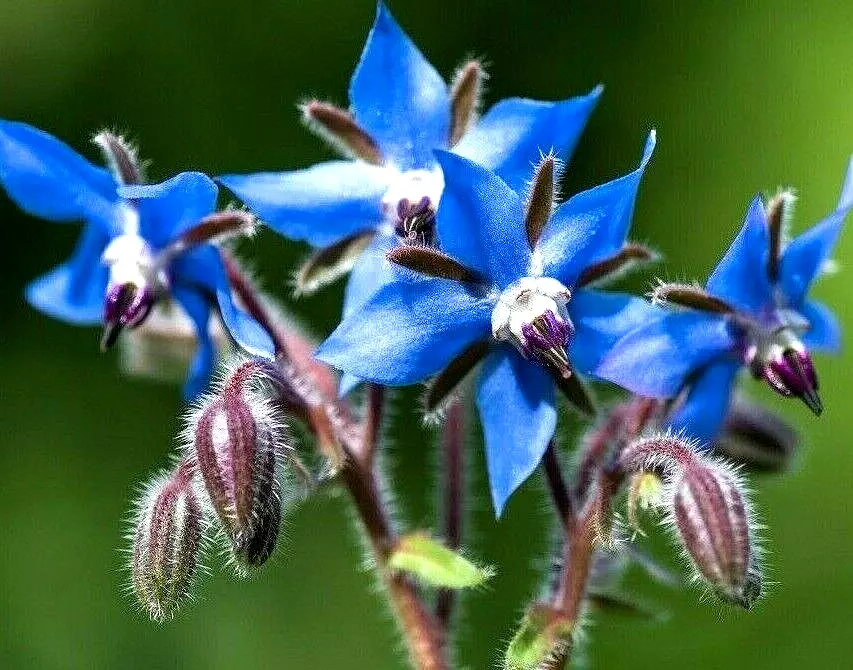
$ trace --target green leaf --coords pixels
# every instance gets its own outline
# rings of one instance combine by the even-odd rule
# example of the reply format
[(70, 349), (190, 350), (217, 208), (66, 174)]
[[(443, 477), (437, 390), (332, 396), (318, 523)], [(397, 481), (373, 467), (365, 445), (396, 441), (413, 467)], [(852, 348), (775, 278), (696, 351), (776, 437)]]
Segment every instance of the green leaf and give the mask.
[(389, 565), (391, 569), (406, 572), (416, 577), (425, 583), (435, 587), (457, 589), (478, 587), (494, 575), (493, 568), (478, 566), (440, 543), (423, 532), (415, 532), (400, 538), (390, 558)]
[(535, 604), (528, 610), (507, 649), (504, 661), (504, 670), (537, 670), (551, 657), (571, 643), (573, 623), (561, 613), (544, 604)]

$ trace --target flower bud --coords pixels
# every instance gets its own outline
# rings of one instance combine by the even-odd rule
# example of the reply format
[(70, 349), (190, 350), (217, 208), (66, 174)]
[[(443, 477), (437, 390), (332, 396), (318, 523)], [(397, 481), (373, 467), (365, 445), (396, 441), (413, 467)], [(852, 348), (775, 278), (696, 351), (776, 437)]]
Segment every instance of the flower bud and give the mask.
[(799, 439), (797, 432), (776, 413), (766, 408), (737, 397), (727, 415), (722, 433), (714, 444), (713, 453), (724, 457), (736, 464), (742, 465), (752, 472), (783, 472), (789, 469), (795, 456)]
[(719, 596), (749, 609), (760, 594), (760, 579), (757, 571), (749, 508), (740, 483), (735, 475), (721, 464), (698, 459), (685, 468), (674, 482), (670, 513), (673, 525), (700, 578), (707, 582)]
[(259, 566), (268, 558), (274, 548), (281, 519), (280, 489), (276, 477), (282, 442), (280, 425), (275, 421), (264, 399), (245, 389), (247, 367), (238, 369), (225, 386), (221, 395), (202, 411), (195, 426), (194, 443), (195, 453), (210, 501), (230, 541), (237, 561), (252, 566)]
[(174, 616), (183, 599), (187, 597), (198, 566), (202, 531), (202, 511), (192, 487), (192, 465), (186, 461), (167, 479), (160, 478), (153, 481), (140, 504), (133, 540), (132, 573), (132, 586), (137, 597), (152, 619), (161, 620)]

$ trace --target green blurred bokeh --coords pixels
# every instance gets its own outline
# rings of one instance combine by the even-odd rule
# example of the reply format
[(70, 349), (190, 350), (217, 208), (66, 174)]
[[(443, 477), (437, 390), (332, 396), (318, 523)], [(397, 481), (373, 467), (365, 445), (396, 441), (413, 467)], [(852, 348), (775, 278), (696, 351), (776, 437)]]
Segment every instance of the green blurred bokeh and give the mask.
[[(215, 564), (193, 604), (168, 626), (151, 625), (124, 594), (123, 523), (135, 485), (167, 461), (179, 424), (176, 387), (118, 378), (114, 357), (97, 354), (97, 332), (53, 322), (23, 304), (22, 287), (71, 252), (77, 228), (27, 219), (0, 195), (4, 235), (0, 415), (0, 662), (2, 668), (403, 668), (393, 632), (363, 561), (343, 498), (312, 499), (291, 517), (278, 558), (252, 580), (240, 582)], [(397, 17), (441, 72), (449, 74), (464, 55), (482, 56), (489, 65), (488, 103), (512, 94), (553, 99), (583, 92), (602, 81), (607, 89), (568, 172), (566, 193), (591, 185), (633, 167), (648, 129), (657, 127), (660, 145), (642, 186), (633, 233), (668, 254), (659, 274), (668, 278), (703, 278), (733, 237), (755, 192), (793, 184), (801, 194), (794, 227), (799, 231), (833, 209), (853, 140), (853, 5), (838, 2), (642, 3), (470, 0), (463, 4), (398, 2), (391, 5)], [(102, 126), (126, 130), (153, 162), (148, 174), (158, 180), (184, 168), (220, 172), (300, 167), (331, 155), (299, 125), (295, 103), (309, 95), (346, 103), (346, 85), (375, 12), (370, 0), (232, 3), (209, 1), (0, 0), (0, 116), (43, 127), (94, 158), (87, 137)], [(818, 360), (826, 413), (817, 421), (798, 404), (774, 399), (766, 389), (753, 390), (803, 427), (804, 453), (790, 477), (756, 482), (768, 553), (770, 592), (756, 612), (740, 613), (699, 601), (699, 592), (644, 588), (643, 594), (671, 606), (672, 617), (661, 625), (601, 616), (591, 628), (587, 655), (594, 667), (841, 668), (850, 666), (853, 528), (848, 506), (853, 463), (848, 355)], [(501, 571), (488, 590), (465, 597), (459, 656), (466, 668), (493, 668), (524, 604), (538, 587), (537, 568), (548, 556), (550, 519), (543, 491), (535, 481), (514, 500), (504, 521), (491, 520), (482, 475), (476, 474), (469, 546)], [(435, 458), (422, 436), (399, 433), (387, 449), (393, 477), (406, 483), (400, 512), (418, 526), (430, 524)], [(287, 279), (305, 251), (264, 233), (244, 248), (273, 292), (287, 299)], [(292, 309), (324, 335), (335, 323), (340, 287), (321, 297), (299, 301)], [(816, 290), (853, 327), (848, 273), (822, 281)], [(853, 249), (849, 235), (836, 254), (843, 261)], [(411, 410), (404, 395), (394, 410), (398, 417)]]

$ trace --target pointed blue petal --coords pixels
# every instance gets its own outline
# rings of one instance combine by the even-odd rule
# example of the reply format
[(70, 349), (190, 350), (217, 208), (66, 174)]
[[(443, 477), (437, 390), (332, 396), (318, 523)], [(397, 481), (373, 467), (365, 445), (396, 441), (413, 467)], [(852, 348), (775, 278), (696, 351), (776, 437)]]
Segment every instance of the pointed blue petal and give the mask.
[(359, 377), (345, 372), (340, 378), (338, 392), (340, 397), (345, 397), (364, 381), (364, 380)]
[(92, 164), (61, 141), (46, 133), (24, 123), (0, 121), (0, 181), (11, 199), (28, 214), (53, 221), (90, 221), (99, 225), (106, 231), (117, 234), (115, 206), (119, 199), (116, 193), (116, 184), (109, 172)]
[(665, 315), (665, 311), (643, 299), (626, 294), (605, 292), (594, 290), (581, 290), (573, 296), (568, 306), (568, 310), (576, 331), (569, 348), (569, 357), (574, 368), (582, 374), (593, 374), (605, 356), (621, 338), (637, 328), (655, 321)]
[(689, 312), (674, 312), (631, 331), (614, 346), (594, 372), (597, 377), (613, 382), (639, 395), (651, 397), (668, 398), (676, 395), (691, 373), (713, 359), (732, 349), (735, 344), (726, 318), (713, 314)]
[(26, 288), (26, 298), (33, 307), (50, 316), (75, 325), (93, 325), (100, 324), (102, 320), (104, 300), (108, 279), (108, 269), (101, 262), (101, 256), (110, 239), (100, 226), (89, 224), (84, 227), (81, 237), (71, 259), (33, 282)]
[(520, 197), (493, 173), (467, 159), (439, 150), (435, 154), (444, 174), (445, 186), (437, 213), (437, 229), (441, 249), (467, 266), (482, 273), (501, 288), (528, 274), (531, 255), (524, 222), (524, 208)]
[(400, 170), (429, 167), (433, 162), (432, 149), (448, 147), (449, 138), (450, 104), (446, 83), (398, 25), (384, 4), (379, 2), (375, 21), (351, 82), (349, 95), (355, 120), (379, 145), (385, 159)]
[(840, 234), (848, 209), (839, 209), (822, 221), (790, 242), (784, 250), (780, 267), (780, 285), (785, 296), (791, 306), (798, 306), (804, 299), (812, 283), (816, 279), (825, 263), (829, 258)]
[(800, 314), (809, 322), (809, 329), (803, 334), (802, 339), (806, 347), (813, 350), (820, 350), (835, 353), (840, 352), (842, 344), (842, 336), (841, 327), (834, 313), (825, 305), (816, 301), (806, 300), (804, 304), (799, 310)]
[(725, 300), (731, 304), (744, 310), (755, 312), (772, 302), (772, 291), (767, 273), (769, 246), (768, 230), (764, 205), (760, 197), (756, 196), (749, 208), (742, 229), (708, 279), (705, 288), (712, 294)]
[(600, 96), (602, 88), (597, 87), (587, 95), (556, 102), (549, 102), (517, 98), (506, 99), (496, 103), (462, 139), (454, 148), (454, 152), (494, 171), (515, 191), (522, 192), (530, 179), (533, 165), (538, 163), (541, 156), (553, 151), (557, 157), (567, 161), (571, 155)]
[(210, 297), (203, 292), (183, 286), (174, 286), (173, 291), (173, 296), (181, 305), (195, 325), (198, 341), (198, 347), (189, 369), (186, 383), (183, 390), (184, 398), (189, 401), (195, 398), (207, 388), (211, 380), (216, 362), (216, 348), (213, 340), (209, 333), (208, 325), (211, 309)]
[(656, 143), (656, 134), (653, 130), (647, 139), (639, 167), (627, 175), (578, 194), (559, 206), (543, 231), (534, 254), (534, 265), (542, 274), (558, 279), (568, 286), (572, 285), (587, 266), (613, 253), (622, 247), (628, 234), (638, 189), (645, 169), (652, 156)]
[(350, 274), (345, 290), (343, 310), (343, 318), (347, 317), (367, 302), (367, 300), (382, 288), (398, 279), (398, 274), (394, 266), (387, 260), (386, 253), (398, 245), (397, 237), (392, 233), (380, 230), (368, 246), (357, 259)]
[(741, 366), (728, 360), (721, 360), (708, 365), (700, 372), (692, 385), (684, 402), (676, 411), (669, 423), (670, 429), (676, 432), (682, 432), (689, 437), (698, 440), (702, 449), (709, 448), (719, 433), (729, 407), (735, 382)]
[(237, 195), (250, 209), (275, 231), (287, 238), (306, 242), (316, 247), (327, 246), (358, 231), (377, 227), (383, 218), (381, 201), (393, 178), (393, 170), (353, 161), (332, 161), (319, 164), (307, 169), (289, 172), (223, 176), (217, 179)]
[(223, 324), (230, 335), (237, 344), (248, 353), (256, 356), (273, 357), (275, 347), (268, 333), (252, 318), (237, 307), (234, 301), (224, 265), (218, 250), (214, 246), (207, 245), (193, 250), (178, 257), (170, 267), (174, 285), (202, 292), (207, 296), (211, 305), (216, 301)]
[(853, 158), (851, 158), (849, 162), (844, 182), (842, 186), (841, 192), (837, 209), (845, 209), (853, 207)]
[(139, 201), (140, 215), (140, 232), (143, 238), (156, 248), (162, 248), (215, 210), (218, 191), (216, 184), (207, 176), (198, 172), (183, 172), (162, 183), (150, 185), (131, 185), (119, 187), (119, 194), (125, 198)]
[(459, 283), (441, 279), (410, 281), (402, 278), (397, 282), (385, 286), (361, 307), (345, 319), (316, 352), (317, 358), (343, 371), (365, 379), (395, 386), (415, 383), (435, 374), (474, 341), (489, 336), (492, 304), (489, 300), (469, 294)]
[(538, 465), (556, 428), (557, 414), (555, 406), (553, 381), (543, 367), (522, 358), (514, 349), (503, 345), (485, 359), (478, 381), (476, 398), (484, 433), (488, 472), (492, 499), (496, 516), (500, 516), (509, 497), (530, 475)]

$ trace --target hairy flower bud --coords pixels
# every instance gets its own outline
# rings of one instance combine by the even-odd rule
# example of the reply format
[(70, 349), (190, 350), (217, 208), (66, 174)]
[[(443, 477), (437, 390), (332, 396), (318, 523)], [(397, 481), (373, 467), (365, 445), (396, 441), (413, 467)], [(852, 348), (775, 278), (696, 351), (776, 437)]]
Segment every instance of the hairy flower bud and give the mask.
[(276, 478), (283, 443), (281, 427), (272, 415), (264, 399), (246, 388), (251, 368), (244, 366), (237, 369), (225, 385), (221, 394), (203, 409), (195, 425), (194, 440), (195, 455), (212, 505), (230, 542), (237, 562), (251, 567), (261, 565), (270, 555), (275, 545), (281, 519), (281, 503), (280, 488)]
[(741, 482), (731, 471), (717, 463), (697, 460), (684, 469), (674, 482), (670, 513), (672, 522), (683, 546), (701, 578), (709, 584), (717, 594), (748, 609), (760, 594), (760, 580), (755, 569), (755, 555), (750, 513)]
[(202, 511), (192, 487), (193, 464), (185, 461), (169, 478), (154, 479), (140, 503), (133, 537), (132, 574), (133, 589), (140, 602), (154, 620), (162, 620), (172, 617), (188, 593), (198, 566), (202, 531)]
[[(731, 467), (696, 451), (692, 443), (676, 435), (666, 434), (638, 439), (626, 446), (620, 454), (619, 464), (625, 473), (633, 476), (633, 481), (638, 488), (643, 480), (637, 478), (644, 473), (653, 473), (664, 480), (663, 507), (667, 510), (669, 523), (675, 531), (679, 542), (696, 571), (696, 578), (705, 582), (722, 598), (749, 609), (761, 593), (761, 585), (753, 527), (754, 523), (742, 482)], [(637, 494), (632, 490), (634, 500), (628, 504), (636, 506)]]

